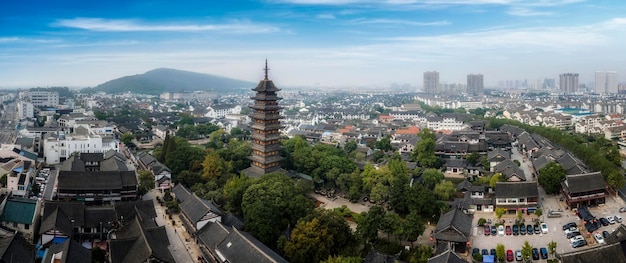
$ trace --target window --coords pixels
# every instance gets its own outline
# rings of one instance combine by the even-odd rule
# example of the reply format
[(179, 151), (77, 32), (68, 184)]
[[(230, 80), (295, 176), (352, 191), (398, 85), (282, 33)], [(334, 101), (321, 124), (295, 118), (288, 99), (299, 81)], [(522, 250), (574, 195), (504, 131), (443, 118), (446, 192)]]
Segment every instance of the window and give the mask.
[(25, 224), (24, 227), (25, 230), (28, 230), (30, 226), (29, 224)]

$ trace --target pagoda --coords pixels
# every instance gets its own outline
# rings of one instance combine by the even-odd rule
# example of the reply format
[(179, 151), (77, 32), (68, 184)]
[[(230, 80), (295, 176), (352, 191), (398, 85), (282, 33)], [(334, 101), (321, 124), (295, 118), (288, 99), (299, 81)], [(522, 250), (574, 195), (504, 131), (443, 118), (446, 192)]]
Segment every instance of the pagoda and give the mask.
[(251, 109), (250, 117), (252, 121), (250, 126), (252, 142), (251, 144), (252, 154), (249, 158), (251, 161), (251, 167), (247, 168), (244, 172), (247, 176), (256, 177), (268, 173), (280, 170), (280, 166), (279, 162), (284, 158), (279, 154), (282, 148), (280, 140), (280, 129), (284, 127), (279, 120), (283, 118), (280, 114), (282, 107), (277, 104), (282, 98), (277, 96), (277, 92), (281, 90), (275, 86), (272, 81), (268, 79), (268, 73), (269, 69), (266, 61), (264, 70), (265, 76), (253, 90), (257, 93), (252, 98), (255, 102)]

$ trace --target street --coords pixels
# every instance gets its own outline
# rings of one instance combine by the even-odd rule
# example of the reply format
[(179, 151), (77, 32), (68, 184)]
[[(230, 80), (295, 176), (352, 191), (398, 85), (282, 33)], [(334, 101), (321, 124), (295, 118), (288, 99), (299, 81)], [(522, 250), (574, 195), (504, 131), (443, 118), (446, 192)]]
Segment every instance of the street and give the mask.
[(47, 183), (44, 189), (43, 198), (44, 200), (49, 201), (53, 200), (53, 191), (56, 185), (56, 181), (59, 171), (60, 167), (54, 168), (56, 169), (50, 171), (50, 175), (49, 175)]

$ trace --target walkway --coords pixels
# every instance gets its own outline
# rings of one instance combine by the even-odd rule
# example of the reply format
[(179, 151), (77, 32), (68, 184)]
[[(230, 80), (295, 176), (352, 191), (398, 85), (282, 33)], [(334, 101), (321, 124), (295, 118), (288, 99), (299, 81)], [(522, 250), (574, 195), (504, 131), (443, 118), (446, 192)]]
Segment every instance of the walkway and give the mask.
[[(162, 195), (157, 190), (153, 190), (143, 196), (143, 200), (153, 200), (157, 214), (156, 221), (159, 226), (165, 226), (165, 227), (170, 244), (169, 249), (176, 262), (201, 262), (192, 260), (194, 259), (198, 259), (201, 255), (199, 247), (187, 232), (185, 228), (183, 227), (178, 214), (172, 216), (171, 220), (167, 219), (168, 215), (165, 213), (166, 207), (161, 205), (157, 202), (155, 197), (158, 196), (162, 199)], [(175, 221), (175, 225), (171, 224)]]
[(314, 199), (323, 203), (320, 207), (327, 209), (333, 209), (338, 207), (342, 207), (344, 205), (349, 208), (352, 212), (359, 213), (368, 211), (372, 204), (363, 202), (359, 203), (353, 203), (348, 200), (339, 197), (335, 198), (328, 198), (322, 195), (314, 193), (310, 193), (309, 196)]

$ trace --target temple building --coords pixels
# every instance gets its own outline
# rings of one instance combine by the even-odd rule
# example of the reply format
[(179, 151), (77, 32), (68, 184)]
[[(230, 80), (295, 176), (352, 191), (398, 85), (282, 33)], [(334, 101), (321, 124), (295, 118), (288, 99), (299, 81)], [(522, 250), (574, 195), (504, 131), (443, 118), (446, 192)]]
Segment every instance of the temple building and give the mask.
[(250, 126), (252, 142), (251, 146), (253, 154), (249, 157), (251, 161), (251, 167), (245, 169), (244, 173), (248, 176), (253, 177), (257, 177), (267, 173), (274, 172), (280, 170), (280, 166), (279, 162), (283, 159), (279, 153), (282, 148), (280, 140), (280, 129), (284, 127), (279, 120), (283, 118), (280, 114), (282, 107), (277, 104), (282, 98), (277, 96), (277, 92), (280, 91), (268, 77), (268, 73), (269, 69), (266, 60), (265, 70), (265, 78), (252, 90), (256, 92), (255, 96), (251, 97), (255, 102), (251, 109), (252, 110), (250, 116), (252, 121)]

